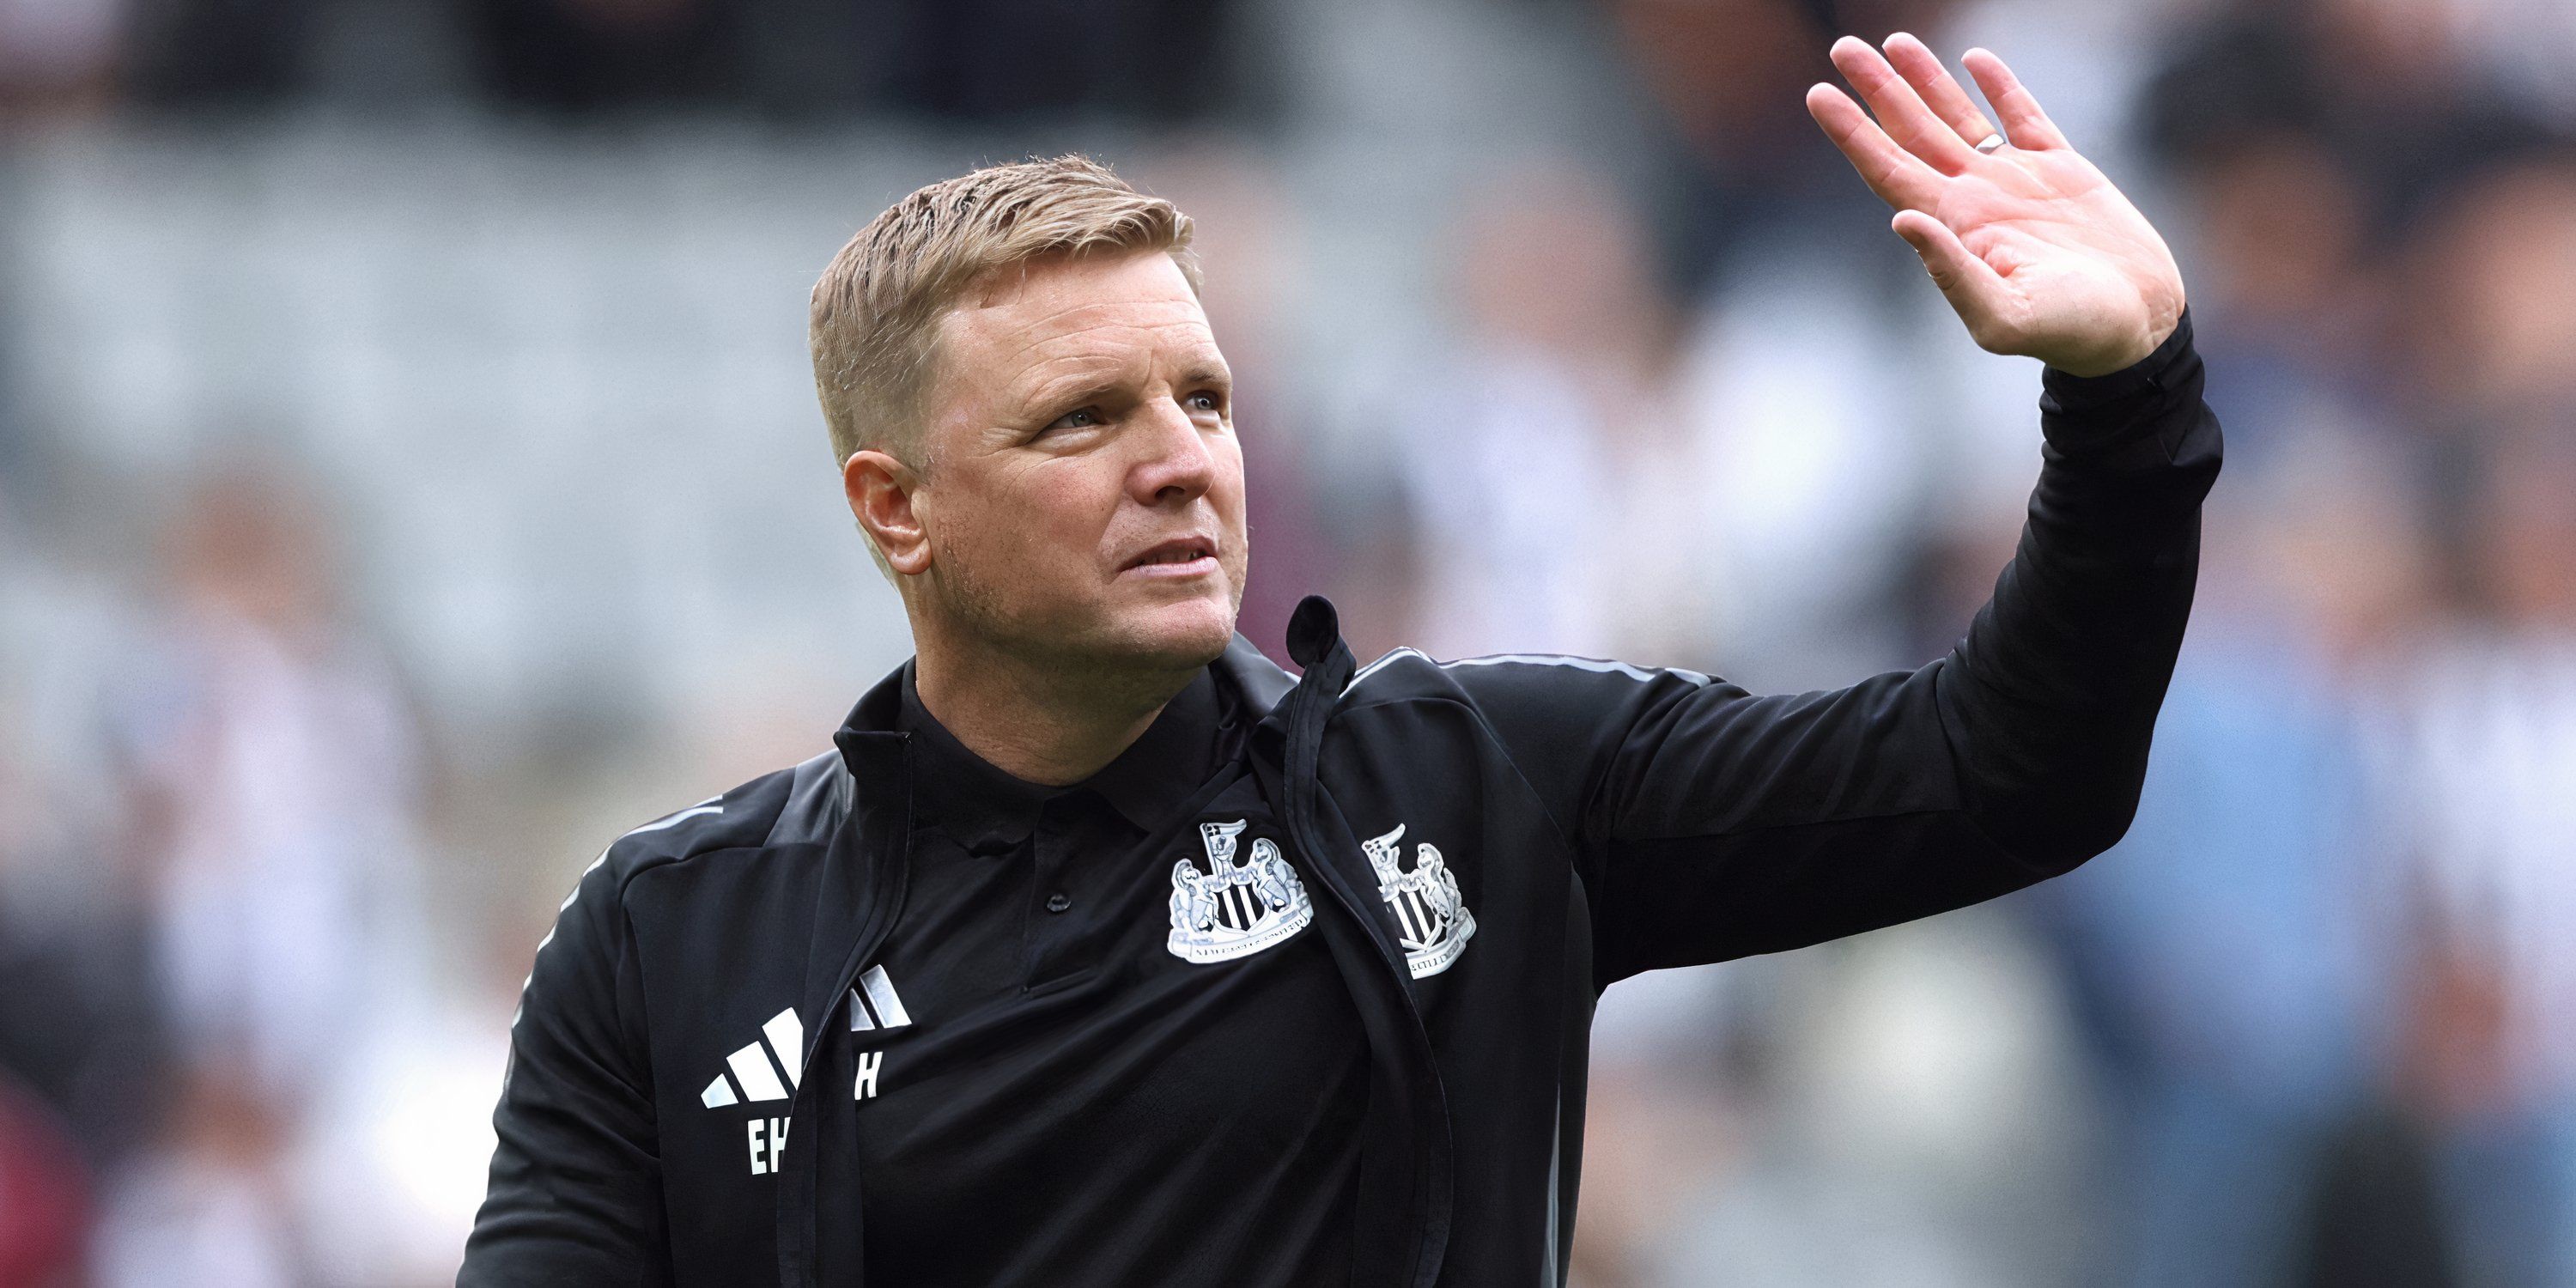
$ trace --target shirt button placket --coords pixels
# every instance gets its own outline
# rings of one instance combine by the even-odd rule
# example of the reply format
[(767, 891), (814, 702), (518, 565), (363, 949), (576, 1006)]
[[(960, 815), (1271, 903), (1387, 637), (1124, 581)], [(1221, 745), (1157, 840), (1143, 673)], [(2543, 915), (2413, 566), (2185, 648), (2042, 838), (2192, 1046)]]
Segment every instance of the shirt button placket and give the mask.
[(1037, 904), (1046, 912), (1031, 929), (1034, 948), (1028, 985), (1034, 987), (1069, 972), (1076, 965), (1068, 959), (1069, 940), (1077, 928), (1061, 915), (1072, 908), (1072, 898), (1066, 889), (1068, 852), (1080, 830), (1076, 824), (1076, 803), (1070, 795), (1059, 795), (1044, 802), (1030, 840), (1034, 861), (1034, 890), (1046, 892)]

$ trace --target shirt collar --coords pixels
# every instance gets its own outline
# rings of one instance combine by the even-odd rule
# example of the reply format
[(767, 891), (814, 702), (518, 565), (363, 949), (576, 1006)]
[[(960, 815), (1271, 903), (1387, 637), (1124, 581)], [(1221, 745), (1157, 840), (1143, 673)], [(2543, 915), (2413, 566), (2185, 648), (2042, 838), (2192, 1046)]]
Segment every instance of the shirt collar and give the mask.
[(934, 822), (970, 853), (998, 853), (1016, 846), (1033, 830), (1048, 799), (1089, 791), (1133, 825), (1150, 835), (1168, 821), (1222, 761), (1227, 740), (1244, 732), (1239, 705), (1207, 669), (1203, 667), (1136, 740), (1092, 777), (1060, 789), (1024, 781), (982, 759), (957, 740), (919, 702), (911, 662), (901, 671), (901, 704), (896, 719), (898, 729), (915, 736), (918, 752), (914, 780), (924, 822)]

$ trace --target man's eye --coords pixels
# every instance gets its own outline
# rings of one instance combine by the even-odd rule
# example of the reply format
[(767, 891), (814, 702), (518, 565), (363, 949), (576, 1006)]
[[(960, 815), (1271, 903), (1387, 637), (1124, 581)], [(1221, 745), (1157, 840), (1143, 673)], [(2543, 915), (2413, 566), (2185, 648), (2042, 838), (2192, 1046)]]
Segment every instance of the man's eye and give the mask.
[(1221, 410), (1221, 399), (1212, 392), (1203, 391), (1190, 396), (1189, 403), (1193, 409), (1214, 412)]
[(1102, 423), (1100, 415), (1096, 409), (1086, 407), (1066, 413), (1049, 424), (1048, 429), (1063, 429), (1093, 427)]

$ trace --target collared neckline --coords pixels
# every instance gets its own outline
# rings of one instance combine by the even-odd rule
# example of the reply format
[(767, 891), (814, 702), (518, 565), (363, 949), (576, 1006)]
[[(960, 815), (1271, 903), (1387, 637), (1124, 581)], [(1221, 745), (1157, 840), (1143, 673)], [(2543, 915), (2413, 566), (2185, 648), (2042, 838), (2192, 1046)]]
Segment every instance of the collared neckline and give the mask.
[(1243, 715), (1209, 668), (1202, 668), (1138, 738), (1102, 769), (1083, 781), (1059, 788), (1029, 782), (1000, 769), (968, 749), (919, 702), (912, 661), (901, 668), (896, 728), (916, 739), (915, 792), (922, 809), (915, 825), (937, 825), (970, 854), (1000, 854), (1018, 846), (1034, 830), (1049, 799), (1087, 792), (1097, 796), (1135, 827), (1151, 835), (1166, 823), (1220, 764), (1224, 736), (1235, 731)]

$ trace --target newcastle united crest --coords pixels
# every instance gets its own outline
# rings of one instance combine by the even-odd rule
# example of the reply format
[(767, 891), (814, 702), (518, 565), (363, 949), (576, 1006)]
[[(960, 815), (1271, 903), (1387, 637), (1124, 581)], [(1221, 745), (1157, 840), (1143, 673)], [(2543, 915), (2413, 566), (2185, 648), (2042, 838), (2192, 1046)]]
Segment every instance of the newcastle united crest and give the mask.
[(1247, 827), (1247, 819), (1229, 823), (1201, 822), (1200, 831), (1208, 862), (1205, 874), (1187, 858), (1177, 861), (1172, 876), (1170, 952), (1190, 962), (1205, 964), (1243, 957), (1287, 940), (1311, 923), (1314, 910), (1302, 882), (1272, 839), (1255, 838), (1249, 860), (1238, 861), (1238, 839)]
[(1396, 917), (1410, 973), (1416, 979), (1443, 972), (1459, 958), (1477, 927), (1463, 901), (1457, 879), (1444, 863), (1438, 850), (1429, 843), (1417, 843), (1414, 869), (1401, 871), (1403, 824), (1362, 844), (1380, 882), (1380, 894)]

